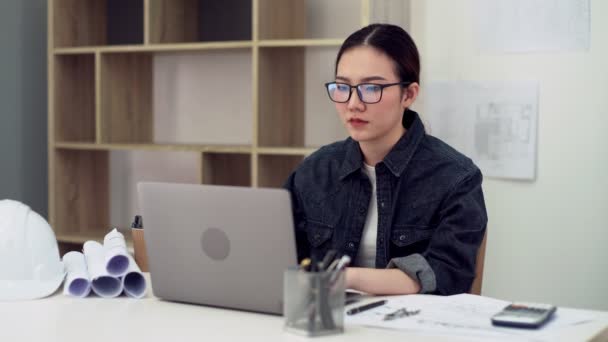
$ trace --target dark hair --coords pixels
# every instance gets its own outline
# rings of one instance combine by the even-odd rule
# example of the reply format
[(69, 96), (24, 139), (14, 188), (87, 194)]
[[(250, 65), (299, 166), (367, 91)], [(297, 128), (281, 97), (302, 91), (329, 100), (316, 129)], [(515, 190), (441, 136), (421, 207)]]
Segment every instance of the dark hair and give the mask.
[(338, 64), (344, 52), (355, 47), (365, 45), (373, 47), (384, 53), (394, 61), (397, 73), (401, 81), (406, 82), (415, 82), (419, 83), (420, 67), (420, 60), (418, 50), (413, 40), (407, 32), (399, 26), (388, 24), (371, 24), (351, 34), (343, 43), (337, 55), (335, 67), (335, 73), (337, 73)]

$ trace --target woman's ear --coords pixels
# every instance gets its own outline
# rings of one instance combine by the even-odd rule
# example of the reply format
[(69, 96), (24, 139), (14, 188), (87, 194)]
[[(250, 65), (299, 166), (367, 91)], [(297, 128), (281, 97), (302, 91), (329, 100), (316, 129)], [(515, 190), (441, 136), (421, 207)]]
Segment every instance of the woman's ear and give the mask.
[(415, 101), (419, 93), (420, 89), (419, 83), (415, 82), (414, 82), (405, 88), (403, 93), (402, 100), (402, 105), (404, 109), (409, 108)]

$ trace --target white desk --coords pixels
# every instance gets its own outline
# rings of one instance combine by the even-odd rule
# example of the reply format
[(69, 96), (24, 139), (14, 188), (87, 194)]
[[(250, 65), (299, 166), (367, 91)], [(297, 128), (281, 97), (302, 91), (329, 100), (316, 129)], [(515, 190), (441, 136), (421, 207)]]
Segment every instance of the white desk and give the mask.
[[(167, 341), (171, 342), (194, 341), (237, 341), (245, 338), (249, 341), (303, 341), (307, 338), (282, 332), (283, 317), (162, 301), (150, 295), (146, 299), (137, 300), (124, 297), (109, 299), (90, 297), (83, 299), (71, 298), (58, 293), (46, 299), (23, 302), (0, 302), (0, 341), (56, 341), (67, 342), (74, 341), (83, 342), (102, 341), (106, 342), (127, 341)], [(315, 340), (330, 341), (460, 341), (454, 337), (431, 337), (408, 332), (347, 326), (344, 334), (317, 338)], [(560, 340), (567, 341), (577, 341), (588, 340), (608, 325), (608, 313), (604, 313), (606, 318), (600, 321), (570, 328), (565, 332)], [(602, 340), (607, 340), (608, 336), (604, 336)]]

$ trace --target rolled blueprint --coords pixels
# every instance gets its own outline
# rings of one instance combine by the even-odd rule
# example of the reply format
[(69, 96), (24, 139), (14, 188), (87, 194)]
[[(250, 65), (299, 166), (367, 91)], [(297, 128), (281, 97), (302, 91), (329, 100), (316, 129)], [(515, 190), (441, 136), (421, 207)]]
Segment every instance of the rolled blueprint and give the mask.
[(115, 297), (121, 294), (122, 290), (122, 282), (116, 277), (111, 276), (107, 271), (105, 265), (105, 260), (104, 249), (102, 245), (95, 241), (86, 241), (83, 247), (83, 250), (87, 265), (92, 281), (92, 290), (98, 295), (102, 297)]
[(105, 270), (111, 275), (115, 277), (121, 277), (125, 275), (129, 266), (128, 252), (124, 235), (119, 232), (115, 228), (104, 237), (105, 263)]
[(139, 267), (130, 255), (128, 255), (129, 261), (129, 267), (125, 275), (122, 279), (122, 283), (124, 290), (125, 294), (130, 297), (139, 299), (145, 296), (146, 292), (146, 281)]
[(88, 296), (91, 290), (91, 278), (88, 271), (84, 255), (79, 252), (73, 251), (66, 253), (63, 257), (63, 261), (67, 274), (63, 292), (64, 294), (80, 298)]

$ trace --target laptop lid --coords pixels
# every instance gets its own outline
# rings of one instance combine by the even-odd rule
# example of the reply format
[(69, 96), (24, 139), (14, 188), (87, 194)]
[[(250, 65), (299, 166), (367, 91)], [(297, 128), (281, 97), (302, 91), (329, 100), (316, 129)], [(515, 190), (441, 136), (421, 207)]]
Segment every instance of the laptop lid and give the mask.
[(244, 187), (142, 182), (138, 184), (139, 201), (143, 216), (145, 237), (153, 291), (155, 296), (169, 300), (278, 314), (282, 313), (283, 271), (297, 262), (292, 213), (289, 192), (283, 189), (259, 189)]

